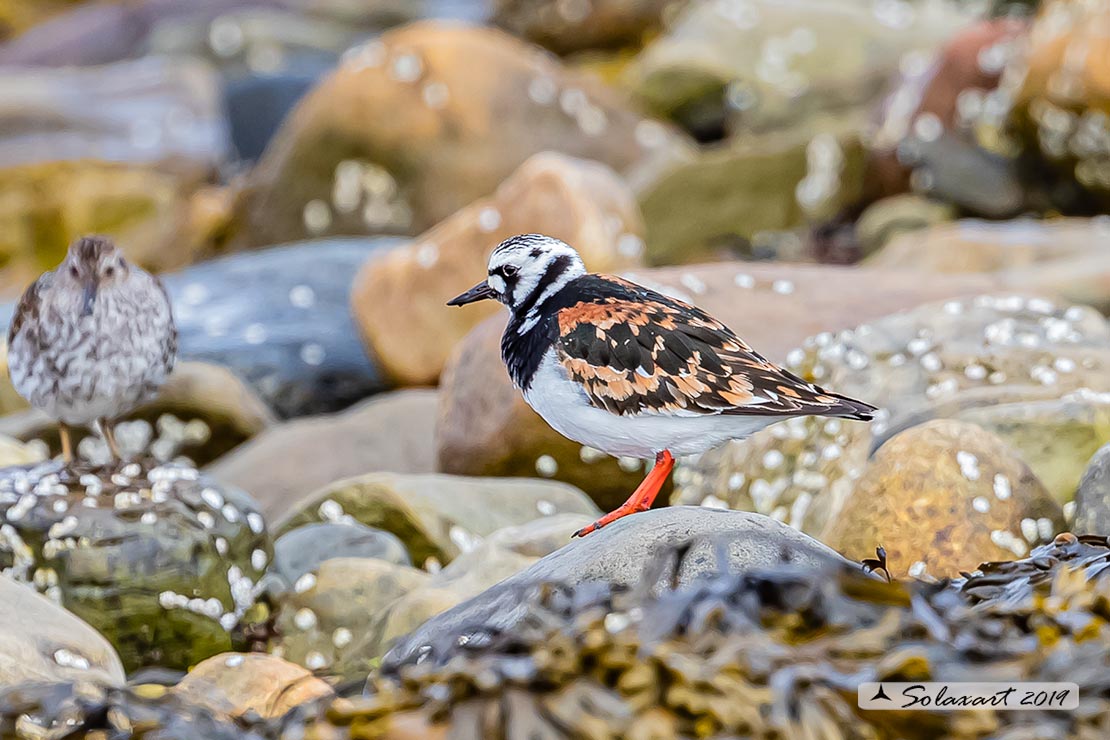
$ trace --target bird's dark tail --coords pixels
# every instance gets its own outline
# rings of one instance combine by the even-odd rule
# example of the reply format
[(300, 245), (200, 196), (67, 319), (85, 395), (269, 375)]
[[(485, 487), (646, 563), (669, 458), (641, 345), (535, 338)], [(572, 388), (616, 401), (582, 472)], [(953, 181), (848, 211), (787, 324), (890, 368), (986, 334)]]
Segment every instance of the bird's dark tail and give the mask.
[(833, 396), (841, 401), (841, 403), (831, 408), (825, 415), (864, 421), (869, 421), (873, 419), (874, 412), (878, 410), (876, 406), (838, 394), (826, 392), (827, 395)]

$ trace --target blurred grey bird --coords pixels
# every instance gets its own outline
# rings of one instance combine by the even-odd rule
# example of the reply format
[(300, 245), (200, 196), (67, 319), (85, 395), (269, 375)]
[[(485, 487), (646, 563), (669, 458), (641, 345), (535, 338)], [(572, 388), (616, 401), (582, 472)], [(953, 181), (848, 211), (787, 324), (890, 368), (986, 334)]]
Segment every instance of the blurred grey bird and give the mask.
[(24, 292), (13, 317), (8, 336), (8, 366), (15, 390), (33, 405), (58, 421), (65, 462), (75, 462), (69, 427), (97, 424), (116, 462), (121, 459), (112, 428), (113, 421), (153, 395), (166, 379), (174, 365), (177, 348), (177, 334), (166, 290), (155, 276), (128, 262), (110, 239), (92, 235), (73, 242), (59, 267), (42, 275)]

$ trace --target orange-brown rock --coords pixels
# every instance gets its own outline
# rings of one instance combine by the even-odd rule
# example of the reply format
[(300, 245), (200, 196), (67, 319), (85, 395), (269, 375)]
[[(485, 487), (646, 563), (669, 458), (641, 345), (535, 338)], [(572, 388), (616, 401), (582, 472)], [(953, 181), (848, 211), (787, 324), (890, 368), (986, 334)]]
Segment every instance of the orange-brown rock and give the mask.
[(973, 571), (980, 563), (1024, 557), (1033, 546), (1051, 540), (1064, 526), (1062, 511), (1038, 479), (1014, 451), (994, 435), (973, 424), (952, 420), (934, 420), (897, 434), (878, 450), (853, 492), (825, 532), (824, 541), (847, 557), (858, 560), (872, 556), (877, 545), (886, 548), (890, 573), (894, 576), (956, 576), (962, 571)]
[[(780, 361), (807, 337), (823, 332), (844, 329), (932, 300), (979, 294), (993, 285), (985, 276), (944, 276), (925, 278), (912, 272), (794, 265), (733, 263), (641, 270), (626, 276), (642, 284), (679, 295), (714, 314), (769, 358)], [(526, 405), (512, 385), (501, 361), (498, 345), (505, 319), (500, 315), (479, 326), (458, 345), (441, 378), (440, 412), (436, 444), (439, 470), (464, 475), (548, 475), (582, 488), (604, 509), (622, 503), (642, 476), (642, 469), (586, 450), (552, 430)]]
[(604, 162), (634, 183), (656, 170), (678, 150), (687, 150), (687, 138), (665, 125), (646, 119), (619, 93), (565, 67), (555, 58), (499, 30), (423, 21), (394, 30), (351, 51), (339, 68), (319, 83), (292, 112), (251, 175), (238, 209), (237, 241), (257, 245), (327, 234), (420, 233), (481, 196), (488, 195), (531, 155), (547, 150)]
[(612, 170), (601, 164), (550, 153), (534, 155), (497, 189), (493, 196), (476, 201), (421, 236), (412, 243), (371, 259), (356, 279), (352, 292), (352, 309), (371, 352), (379, 361), (381, 369), (403, 386), (435, 383), (455, 343), (485, 318), (503, 308), (491, 302), (460, 309), (447, 307), (444, 302), (485, 278), (488, 255), (501, 240), (520, 233), (543, 233), (573, 244), (592, 271), (609, 272), (636, 265), (643, 247), (641, 222), (633, 194)]
[(172, 691), (190, 703), (205, 707), (214, 713), (238, 717), (252, 713), (264, 718), (280, 717), (297, 706), (331, 694), (331, 687), (306, 669), (275, 656), (258, 653), (224, 653), (210, 658), (197, 665)]

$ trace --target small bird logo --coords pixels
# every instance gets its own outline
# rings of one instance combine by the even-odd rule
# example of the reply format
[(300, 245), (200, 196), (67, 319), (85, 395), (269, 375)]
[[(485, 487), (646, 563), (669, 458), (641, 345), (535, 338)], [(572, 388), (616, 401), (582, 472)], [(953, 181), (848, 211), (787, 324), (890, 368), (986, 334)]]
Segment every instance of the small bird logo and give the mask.
[(172, 370), (177, 353), (177, 334), (167, 293), (157, 278), (127, 261), (110, 239), (93, 235), (74, 241), (62, 263), (55, 270), (44, 273), (24, 292), (15, 311), (8, 335), (9, 371), (15, 390), (32, 405), (58, 421), (64, 461), (71, 466), (75, 460), (70, 427), (97, 425), (115, 462), (122, 460), (111, 423), (154, 394)]
[(825, 390), (766, 360), (723, 324), (700, 309), (621, 278), (588, 273), (578, 253), (563, 241), (539, 234), (524, 234), (507, 239), (494, 249), (488, 261), (488, 278), (447, 303), (453, 307), (493, 298), (506, 306), (511, 314), (501, 341), (501, 355), (513, 380), (531, 407), (554, 429), (573, 440), (611, 455), (655, 459), (655, 467), (622, 506), (574, 534), (582, 537), (624, 516), (649, 509), (674, 465), (674, 456), (702, 452), (734, 439), (742, 439), (775, 422), (807, 414), (870, 421), (874, 406)]

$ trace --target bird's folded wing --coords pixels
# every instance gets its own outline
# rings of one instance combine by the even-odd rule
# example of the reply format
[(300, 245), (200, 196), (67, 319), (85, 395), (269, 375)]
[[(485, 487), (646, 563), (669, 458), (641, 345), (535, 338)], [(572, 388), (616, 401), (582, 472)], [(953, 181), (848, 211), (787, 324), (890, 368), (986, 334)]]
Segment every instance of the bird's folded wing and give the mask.
[(729, 329), (699, 309), (632, 284), (642, 294), (630, 299), (611, 298), (579, 303), (559, 311), (556, 356), (571, 379), (579, 383), (593, 405), (621, 415), (657, 413), (685, 415), (722, 414), (783, 415), (865, 415), (871, 407), (825, 391), (780, 368), (756, 353)]
[(26, 321), (34, 319), (38, 316), (41, 304), (41, 298), (40, 293), (49, 285), (52, 273), (48, 272), (42, 275), (31, 285), (24, 292), (13, 314), (9, 328), (8, 339), (9, 350), (14, 339)]

